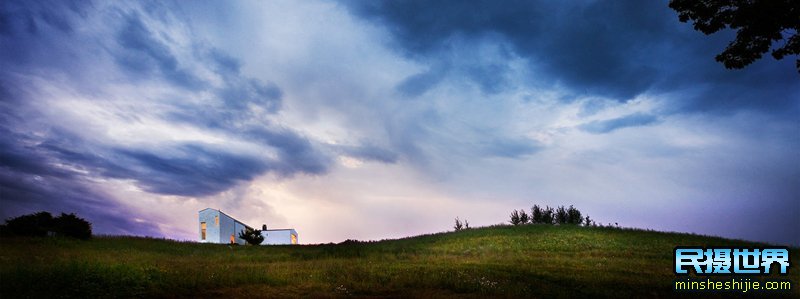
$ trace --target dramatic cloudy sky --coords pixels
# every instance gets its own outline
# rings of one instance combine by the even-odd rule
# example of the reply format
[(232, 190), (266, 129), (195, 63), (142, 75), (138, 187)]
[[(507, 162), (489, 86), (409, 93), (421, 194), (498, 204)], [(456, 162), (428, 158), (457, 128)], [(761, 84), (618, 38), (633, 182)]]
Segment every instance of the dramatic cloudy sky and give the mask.
[(727, 70), (712, 59), (734, 35), (730, 31), (706, 36), (681, 23), (665, 1), (205, 1), (0, 1), (0, 218), (38, 211), (73, 212), (92, 221), (96, 233), (157, 236), (197, 240), (197, 210), (215, 207), (253, 226), (294, 227), (303, 243), (338, 242), (347, 239), (383, 239), (450, 230), (456, 215), (478, 227), (506, 221), (511, 210), (538, 205), (574, 205), (599, 222), (659, 230), (689, 232), (796, 245), (800, 242), (800, 79), (792, 56), (779, 62), (768, 56), (743, 70)]

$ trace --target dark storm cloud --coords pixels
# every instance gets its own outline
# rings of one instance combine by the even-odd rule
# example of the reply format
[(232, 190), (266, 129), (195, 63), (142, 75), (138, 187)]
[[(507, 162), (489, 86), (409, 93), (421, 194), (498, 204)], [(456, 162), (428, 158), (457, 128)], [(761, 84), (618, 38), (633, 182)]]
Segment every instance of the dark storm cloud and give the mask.
[(140, 19), (138, 15), (134, 13), (126, 17), (124, 23), (117, 36), (117, 41), (123, 50), (115, 53), (118, 63), (133, 73), (139, 73), (145, 76), (149, 75), (154, 69), (158, 69), (166, 79), (175, 84), (189, 89), (201, 87), (203, 82), (193, 74), (179, 67), (177, 58), (171, 52), (167, 45), (155, 39), (152, 32), (148, 30)]
[(134, 179), (149, 192), (164, 194), (198, 196), (212, 195), (225, 190), (242, 181), (247, 181), (269, 169), (268, 163), (260, 159), (208, 148), (194, 144), (184, 144), (172, 149), (177, 152), (169, 156), (162, 153), (140, 150), (130, 150), (122, 149), (115, 151), (126, 163), (128, 169), (123, 173), (106, 173), (110, 176), (128, 177)]
[[(565, 85), (573, 95), (598, 95), (624, 101), (647, 92), (661, 93), (686, 90), (673, 100), (675, 111), (708, 111), (747, 108), (778, 110), (788, 107), (796, 111), (800, 90), (797, 86), (798, 78), (789, 60), (777, 62), (768, 58), (744, 70), (730, 71), (715, 62), (713, 56), (724, 48), (730, 36), (724, 33), (708, 37), (691, 29), (690, 25), (679, 23), (675, 12), (668, 8), (665, 2), (639, 1), (596, 1), (574, 2), (524, 1), (393, 1), (385, 2), (363, 1), (344, 1), (352, 12), (385, 26), (395, 36), (395, 42), (405, 54), (424, 63), (447, 56), (454, 40), (474, 39), (474, 45), (486, 36), (495, 36), (511, 45), (515, 53), (528, 60), (532, 75), (531, 82)], [(489, 87), (484, 91), (503, 87), (499, 82), (479, 81), (488, 77), (502, 82), (505, 71), (502, 67), (482, 66), (466, 59), (461, 67), (480, 66), (474, 69), (472, 80)], [(413, 96), (436, 84), (438, 71), (408, 78), (398, 89)], [(697, 83), (703, 83), (699, 91)], [(769, 91), (764, 97), (762, 91)]]
[(40, 140), (8, 130), (5, 121), (0, 130), (3, 137), (0, 141), (0, 208), (0, 219), (5, 219), (27, 213), (42, 211), (49, 211), (53, 213), (76, 213), (93, 223), (96, 233), (112, 233), (141, 234), (155, 236), (163, 235), (153, 224), (132, 222), (128, 213), (111, 200), (110, 196), (88, 187), (89, 178), (77, 170), (64, 167), (64, 161), (60, 160), (48, 147), (39, 145)]
[(598, 134), (611, 132), (622, 128), (649, 125), (658, 121), (657, 117), (653, 115), (640, 113), (628, 115), (622, 117), (608, 120), (599, 121), (595, 121), (582, 125), (581, 129), (588, 132)]
[(244, 133), (248, 137), (273, 147), (278, 150), (278, 158), (279, 162), (271, 169), (284, 176), (291, 176), (297, 173), (321, 174), (326, 172), (331, 162), (329, 157), (316, 150), (308, 139), (288, 129), (269, 130), (264, 128), (253, 128)]

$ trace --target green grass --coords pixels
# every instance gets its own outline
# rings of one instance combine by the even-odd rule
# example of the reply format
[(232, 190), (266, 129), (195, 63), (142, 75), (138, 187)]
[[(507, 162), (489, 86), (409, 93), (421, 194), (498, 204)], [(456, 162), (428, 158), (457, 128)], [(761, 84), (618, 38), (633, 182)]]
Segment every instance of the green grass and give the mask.
[[(680, 297), (670, 289), (674, 279), (672, 253), (675, 245), (732, 246), (756, 246), (761, 244), (703, 236), (636, 230), (594, 227), (528, 225), (492, 227), (368, 243), (292, 246), (235, 246), (178, 242), (156, 239), (125, 237), (100, 237), (87, 241), (57, 238), (0, 238), (0, 298), (173, 297), (328, 297), (353, 296), (382, 297), (524, 297), (528, 298), (599, 297)], [(799, 266), (792, 265), (788, 278), (793, 282), (793, 290), (781, 296), (800, 298)], [(736, 293), (702, 293), (689, 295), (736, 297)], [(791, 251), (791, 262), (798, 263), (800, 252), (795, 247)]]

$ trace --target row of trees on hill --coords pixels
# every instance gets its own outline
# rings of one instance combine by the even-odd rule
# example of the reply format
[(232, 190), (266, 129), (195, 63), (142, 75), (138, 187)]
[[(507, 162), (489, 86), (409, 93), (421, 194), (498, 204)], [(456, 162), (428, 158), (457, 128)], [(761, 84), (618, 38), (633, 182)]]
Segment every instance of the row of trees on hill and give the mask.
[(32, 214), (24, 215), (6, 220), (5, 225), (0, 225), (0, 234), (4, 235), (42, 237), (50, 235), (71, 237), (85, 240), (91, 238), (92, 234), (91, 223), (73, 214), (68, 214), (62, 213), (59, 217), (54, 217), (48, 212), (43, 212), (45, 211)]
[(555, 209), (551, 207), (547, 206), (543, 208), (538, 205), (533, 205), (529, 214), (523, 209), (512, 211), (509, 222), (513, 225), (536, 224), (567, 224), (591, 226), (597, 224), (587, 215), (584, 217), (578, 209), (571, 205), (567, 209), (563, 206), (559, 206)]

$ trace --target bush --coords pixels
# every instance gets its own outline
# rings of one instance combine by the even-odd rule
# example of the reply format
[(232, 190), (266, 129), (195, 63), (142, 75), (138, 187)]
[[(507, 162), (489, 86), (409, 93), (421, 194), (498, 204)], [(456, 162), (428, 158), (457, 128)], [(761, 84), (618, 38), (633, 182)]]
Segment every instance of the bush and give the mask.
[(54, 218), (53, 222), (56, 234), (82, 239), (90, 239), (92, 235), (91, 223), (73, 214), (67, 214), (63, 213), (58, 217)]
[(6, 224), (3, 233), (11, 235), (41, 237), (51, 234), (72, 237), (85, 240), (91, 238), (92, 233), (91, 228), (91, 223), (73, 214), (68, 214), (62, 213), (59, 217), (53, 218), (51, 214), (43, 211), (38, 213), (20, 216), (6, 220)]
[(240, 232), (239, 234), (239, 238), (243, 239), (248, 243), (252, 245), (258, 245), (262, 243), (264, 239), (263, 235), (261, 234), (261, 230), (252, 229), (250, 228), (246, 228), (246, 229)]

